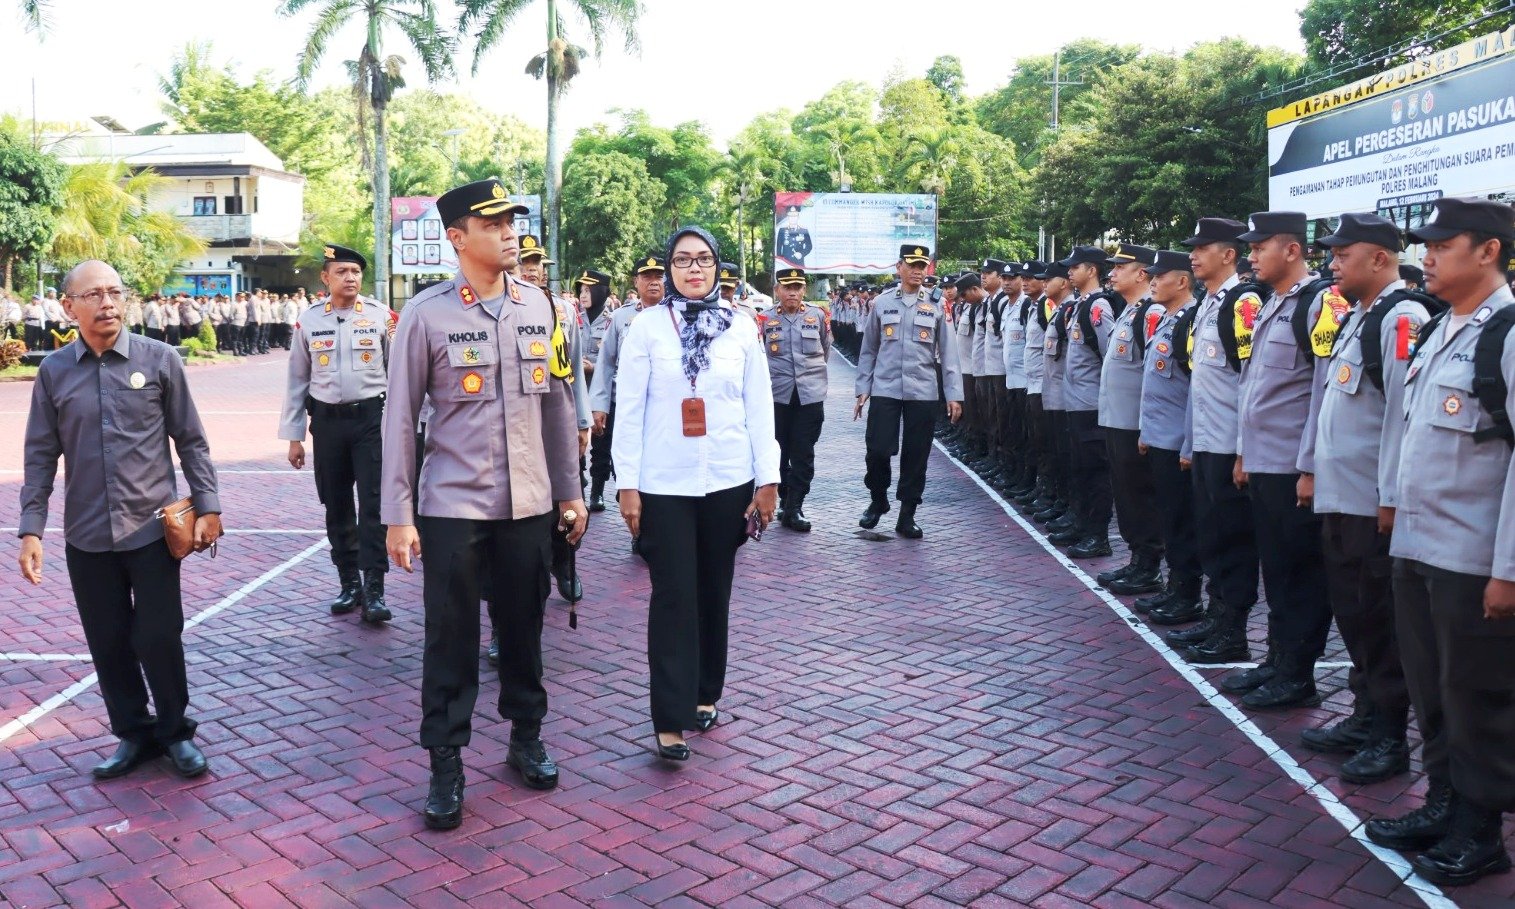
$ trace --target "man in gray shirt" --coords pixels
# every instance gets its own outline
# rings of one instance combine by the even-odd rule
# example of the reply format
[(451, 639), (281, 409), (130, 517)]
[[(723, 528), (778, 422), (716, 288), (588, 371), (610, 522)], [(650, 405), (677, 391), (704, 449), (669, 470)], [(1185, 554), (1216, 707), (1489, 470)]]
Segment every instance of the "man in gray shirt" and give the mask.
[(1099, 389), (1103, 356), (1117, 312), (1110, 296), (1100, 291), (1102, 268), (1109, 258), (1099, 247), (1079, 246), (1063, 264), (1068, 266), (1076, 295), (1064, 324), (1068, 340), (1064, 362), (1064, 400), (1073, 475), (1072, 486), (1077, 517), (1074, 529), (1079, 535), (1067, 552), (1071, 558), (1096, 558), (1111, 555), (1108, 530), (1113, 508), (1109, 458), (1103, 431), (1098, 426)]
[[(59, 456), (66, 458), (64, 537), (69, 577), (113, 732), (121, 741), (115, 754), (92, 771), (98, 779), (117, 777), (166, 751), (176, 772), (188, 778), (206, 772), (206, 759), (192, 741), (197, 724), (186, 715), (189, 698), (182, 641), (183, 617), (179, 563), (169, 552), (157, 512), (179, 499), (168, 445), (173, 440), (197, 516), (193, 530), (196, 549), (209, 547), (221, 534), (217, 481), (205, 435), (178, 355), (165, 344), (124, 330), (121, 317), (126, 296), (119, 274), (105, 262), (90, 259), (69, 271), (63, 282), (67, 312), (80, 323), (79, 338), (42, 363), (34, 385), (24, 444), (24, 476), (20, 505), (20, 573), (33, 585), (43, 581), (43, 539)], [(149, 690), (157, 717), (148, 711)]]
[(770, 311), (762, 329), (774, 401), (775, 431), (780, 450), (780, 521), (785, 528), (808, 533), (813, 527), (801, 511), (815, 473), (815, 446), (823, 426), (828, 382), (827, 364), (833, 341), (826, 313), (821, 307), (804, 303), (807, 280), (804, 270), (796, 267), (781, 268), (775, 280), (779, 307)]
[(925, 246), (902, 245), (897, 268), (901, 284), (880, 295), (866, 318), (858, 364), (854, 420), (861, 416), (871, 397), (866, 433), (865, 482), (872, 498), (858, 525), (871, 530), (889, 509), (890, 460), (897, 451), (901, 456), (900, 477), (896, 497), (902, 504), (895, 531), (906, 538), (917, 539), (924, 535), (913, 519), (923, 495), (936, 415), (944, 399), (949, 417), (955, 423), (961, 416), (963, 390), (954, 336), (940, 304), (932, 301), (920, 285), (931, 257)]

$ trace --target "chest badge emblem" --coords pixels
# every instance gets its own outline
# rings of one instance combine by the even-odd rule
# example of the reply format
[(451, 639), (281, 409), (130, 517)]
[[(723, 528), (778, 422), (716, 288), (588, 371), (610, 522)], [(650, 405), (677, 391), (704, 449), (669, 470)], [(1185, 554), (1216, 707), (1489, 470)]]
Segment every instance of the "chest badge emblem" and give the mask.
[(461, 386), (464, 392), (471, 395), (477, 394), (482, 390), (483, 384), (483, 378), (477, 373), (473, 372), (469, 372), (461, 379)]
[(129, 378), (129, 384), (134, 389), (140, 389), (144, 387), (146, 383), (146, 379), (144, 374), (140, 372), (133, 372)]
[(318, 361), (319, 365), (324, 367), (330, 365), (330, 355), (324, 353), (319, 356)]
[(1337, 375), (1337, 380), (1339, 384), (1345, 385), (1350, 381), (1352, 374), (1350, 366), (1344, 364), (1340, 366)]
[(1448, 396), (1443, 403), (1443, 409), (1446, 414), (1450, 416), (1455, 416), (1460, 413), (1463, 408), (1463, 404), (1460, 396), (1454, 393)]
[(480, 351), (476, 348), (470, 347), (463, 350), (462, 358), (465, 363), (471, 364), (478, 363), (480, 358)]
[(533, 341), (529, 348), (531, 356), (536, 357), (540, 357), (545, 356), (547, 351), (544, 343), (539, 341)]

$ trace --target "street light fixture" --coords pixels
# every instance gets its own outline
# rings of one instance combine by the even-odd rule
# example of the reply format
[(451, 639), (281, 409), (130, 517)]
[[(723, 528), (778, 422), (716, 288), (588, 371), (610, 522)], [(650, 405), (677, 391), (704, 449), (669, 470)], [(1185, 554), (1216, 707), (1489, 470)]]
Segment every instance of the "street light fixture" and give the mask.
[(441, 135), (452, 138), (452, 154), (449, 159), (450, 163), (452, 164), (455, 178), (459, 178), (462, 176), (459, 158), (459, 137), (468, 131), (464, 128), (454, 128), (442, 132)]

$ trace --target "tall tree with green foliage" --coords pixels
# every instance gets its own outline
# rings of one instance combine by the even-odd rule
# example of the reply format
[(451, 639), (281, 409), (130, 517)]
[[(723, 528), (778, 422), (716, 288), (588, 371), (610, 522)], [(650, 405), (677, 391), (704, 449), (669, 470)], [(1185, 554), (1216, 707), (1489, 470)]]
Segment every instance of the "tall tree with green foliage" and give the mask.
[(614, 276), (628, 275), (632, 263), (657, 245), (661, 237), (659, 213), (663, 205), (664, 187), (649, 175), (643, 162), (617, 150), (574, 155), (565, 163), (563, 216), (566, 223), (564, 257), (571, 274), (590, 266)]
[[(546, 80), (547, 106), (544, 216), (548, 257), (555, 260), (560, 258), (558, 246), (562, 180), (559, 158), (558, 110), (561, 94), (579, 72), (586, 50), (569, 43), (563, 34), (564, 23), (559, 10), (560, 3), (576, 11), (586, 23), (593, 40), (595, 58), (601, 55), (606, 38), (612, 30), (620, 30), (628, 52), (638, 50), (639, 42), (636, 26), (642, 12), (640, 0), (546, 0), (546, 49), (526, 63), (526, 73)], [(533, 0), (460, 0), (461, 15), (458, 27), (460, 33), (473, 34), (476, 39), (473, 68), (476, 73), (483, 57), (496, 45), (510, 24)]]
[[(1508, 6), (1505, 0), (1309, 0), (1300, 11), (1300, 32), (1306, 46), (1309, 63), (1313, 69), (1340, 68), (1332, 83), (1350, 81), (1378, 70), (1388, 68), (1476, 35), (1508, 26), (1509, 19), (1487, 21), (1463, 30), (1455, 27)], [(1417, 42), (1422, 38), (1452, 29), (1453, 33), (1436, 42), (1437, 47)], [(1408, 45), (1403, 53), (1391, 53)]]
[(612, 133), (603, 123), (580, 131), (570, 148), (569, 155), (618, 151), (644, 162), (651, 177), (665, 186), (663, 221), (670, 232), (687, 221), (701, 205), (720, 157), (704, 127), (698, 122), (684, 122), (670, 129), (653, 125), (644, 110), (616, 111), (623, 118), (620, 129)]
[[(352, 19), (360, 20), (366, 35), (355, 60), (345, 61), (356, 107), (360, 150), (373, 177), (374, 292), (381, 301), (388, 299), (389, 203), (389, 170), (385, 115), (395, 91), (405, 85), (402, 73), (404, 57), (384, 54), (385, 33), (396, 30), (420, 61), (428, 81), (435, 82), (453, 75), (454, 38), (437, 21), (435, 0), (280, 0), (279, 13), (294, 16), (311, 7), (317, 10), (316, 19), (296, 60), (296, 83), (303, 91), (340, 31)], [(369, 141), (370, 120), (372, 125), (372, 145)]]
[(183, 262), (203, 253), (208, 244), (173, 213), (152, 209), (148, 200), (157, 191), (164, 189), (171, 181), (150, 169), (134, 170), (123, 160), (110, 160), (68, 166), (63, 187), (63, 203), (49, 257), (66, 268), (86, 258), (100, 258), (114, 265), (127, 285), (144, 294), (161, 291)]
[[(1053, 54), (1020, 57), (1015, 63), (1008, 84), (974, 101), (978, 123), (988, 130), (1009, 139), (1014, 143), (1023, 165), (1030, 167), (1036, 162), (1043, 147), (1056, 136), (1050, 126), (1053, 101), (1052, 80), (1054, 69)], [(1086, 121), (1094, 112), (1083, 100), (1109, 70), (1135, 60), (1141, 49), (1133, 45), (1114, 45), (1091, 39), (1079, 39), (1060, 48), (1059, 79), (1079, 84), (1062, 86), (1058, 100), (1060, 122), (1066, 127)]]
[(12, 290), (16, 263), (33, 261), (50, 247), (65, 199), (63, 191), (65, 170), (55, 157), (35, 148), (15, 121), (8, 118), (0, 124), (0, 269), (5, 289)]

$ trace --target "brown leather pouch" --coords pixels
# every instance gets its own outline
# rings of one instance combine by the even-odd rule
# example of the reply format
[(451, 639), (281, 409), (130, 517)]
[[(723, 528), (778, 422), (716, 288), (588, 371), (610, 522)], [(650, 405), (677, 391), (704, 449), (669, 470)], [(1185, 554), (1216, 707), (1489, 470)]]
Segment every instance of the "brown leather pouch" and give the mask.
[(197, 514), (190, 498), (187, 497), (162, 508), (158, 509), (155, 515), (162, 522), (166, 544), (172, 556), (176, 559), (182, 560), (196, 550), (193, 537)]

